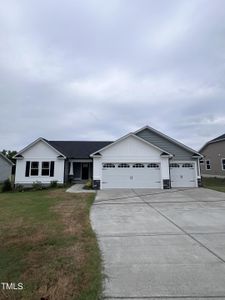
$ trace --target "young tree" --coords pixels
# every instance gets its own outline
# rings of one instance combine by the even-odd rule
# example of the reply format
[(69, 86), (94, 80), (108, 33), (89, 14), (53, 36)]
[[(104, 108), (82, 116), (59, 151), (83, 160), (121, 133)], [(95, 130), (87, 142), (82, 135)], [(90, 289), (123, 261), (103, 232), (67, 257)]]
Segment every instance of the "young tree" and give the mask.
[(4, 155), (10, 160), (14, 163), (15, 163), (15, 159), (12, 158), (17, 154), (17, 151), (14, 150), (10, 151), (12, 150), (7, 150), (3, 149), (2, 152), (3, 156)]

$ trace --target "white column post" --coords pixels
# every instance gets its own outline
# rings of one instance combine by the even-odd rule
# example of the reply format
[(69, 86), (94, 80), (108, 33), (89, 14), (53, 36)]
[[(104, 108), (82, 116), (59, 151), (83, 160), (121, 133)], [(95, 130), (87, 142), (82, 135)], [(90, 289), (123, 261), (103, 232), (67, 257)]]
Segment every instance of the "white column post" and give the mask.
[(73, 168), (73, 163), (74, 162), (70, 161), (70, 166), (69, 175), (73, 176), (74, 175)]

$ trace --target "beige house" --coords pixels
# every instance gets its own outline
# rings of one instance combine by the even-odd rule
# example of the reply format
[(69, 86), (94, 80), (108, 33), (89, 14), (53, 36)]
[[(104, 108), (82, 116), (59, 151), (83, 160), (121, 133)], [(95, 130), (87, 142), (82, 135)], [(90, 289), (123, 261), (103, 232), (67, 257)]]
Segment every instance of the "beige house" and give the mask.
[(203, 177), (224, 177), (225, 179), (225, 134), (222, 135), (206, 143), (199, 151), (204, 157), (200, 162), (201, 173)]

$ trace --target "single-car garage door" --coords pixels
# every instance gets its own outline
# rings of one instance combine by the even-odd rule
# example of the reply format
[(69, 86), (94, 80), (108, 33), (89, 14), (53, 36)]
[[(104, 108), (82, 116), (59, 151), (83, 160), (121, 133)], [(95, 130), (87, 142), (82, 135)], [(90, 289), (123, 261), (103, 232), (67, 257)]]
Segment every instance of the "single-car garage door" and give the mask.
[(102, 188), (161, 188), (161, 184), (160, 163), (128, 163), (104, 163), (102, 167)]
[(183, 162), (185, 163), (170, 163), (170, 167), (171, 185), (173, 187), (196, 187), (196, 173), (195, 164), (193, 163), (187, 163)]

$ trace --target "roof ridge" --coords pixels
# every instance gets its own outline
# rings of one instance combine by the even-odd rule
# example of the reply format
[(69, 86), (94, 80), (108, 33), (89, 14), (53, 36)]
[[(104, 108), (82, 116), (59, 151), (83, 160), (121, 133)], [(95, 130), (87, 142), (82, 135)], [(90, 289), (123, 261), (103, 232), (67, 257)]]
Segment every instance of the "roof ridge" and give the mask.
[(93, 143), (100, 142), (112, 142), (114, 141), (100, 140), (97, 141), (93, 140), (47, 140), (45, 141), (52, 142), (95, 142)]

